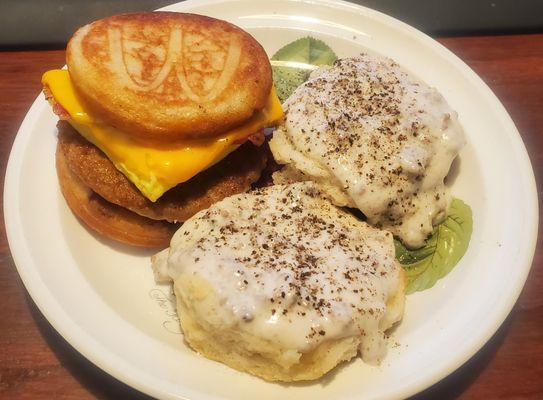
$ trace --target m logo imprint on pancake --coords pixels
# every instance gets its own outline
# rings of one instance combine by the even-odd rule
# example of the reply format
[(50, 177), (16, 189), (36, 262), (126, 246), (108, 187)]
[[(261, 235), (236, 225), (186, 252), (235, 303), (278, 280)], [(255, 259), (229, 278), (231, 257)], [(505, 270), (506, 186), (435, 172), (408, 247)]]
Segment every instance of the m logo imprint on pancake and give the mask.
[(225, 21), (192, 14), (161, 12), (149, 12), (120, 15), (99, 20), (80, 28), (67, 45), (67, 63), (72, 83), (93, 114), (114, 126), (121, 127), (145, 141), (179, 140), (215, 137), (218, 132), (239, 126), (268, 105), (272, 96), (272, 74), (267, 54), (259, 43), (247, 32)]
[(189, 99), (197, 103), (202, 103), (213, 100), (223, 92), (230, 82), (238, 66), (241, 55), (241, 46), (236, 35), (224, 35), (224, 37), (212, 37), (201, 32), (174, 26), (167, 33), (143, 29), (131, 29), (109, 26), (107, 30), (107, 37), (111, 66), (124, 86), (132, 90), (160, 94), (172, 99)]

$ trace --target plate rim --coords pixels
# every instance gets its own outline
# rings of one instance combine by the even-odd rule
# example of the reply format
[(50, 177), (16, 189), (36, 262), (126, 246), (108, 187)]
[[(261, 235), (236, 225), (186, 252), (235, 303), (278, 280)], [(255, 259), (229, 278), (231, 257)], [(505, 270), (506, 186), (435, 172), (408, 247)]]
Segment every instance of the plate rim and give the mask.
[[(148, 374), (141, 374), (139, 370), (125, 363), (127, 368), (113, 367), (124, 363), (123, 359), (109, 352), (89, 334), (79, 328), (67, 315), (50, 293), (47, 287), (39, 278), (35, 269), (35, 265), (29, 253), (23, 230), (17, 222), (17, 208), (19, 204), (18, 176), (25, 151), (25, 141), (30, 135), (32, 125), (38, 117), (46, 104), (40, 93), (28, 111), (17, 133), (10, 152), (5, 174), (3, 200), (4, 204), (4, 221), (9, 248), (18, 273), (34, 303), (51, 325), (63, 338), (72, 347), (96, 366), (123, 383), (153, 397), (186, 398), (174, 393), (167, 393), (148, 384)], [(508, 300), (486, 329), (477, 332), (478, 340), (472, 340), (471, 346), (462, 353), (449, 359), (447, 366), (439, 371), (426, 374), (417, 384), (399, 390), (393, 398), (410, 396), (427, 389), (455, 371), (476, 354), (496, 332), (510, 313), (522, 291), (531, 268), (537, 244), (539, 216), (538, 196), (534, 172), (525, 145), (519, 132), (509, 114), (501, 102), (484, 81), (465, 63), (457, 56), (443, 45), (417, 29), (397, 19), (367, 7), (340, 0), (301, 0), (302, 3), (315, 4), (364, 12), (368, 17), (388, 25), (392, 24), (420, 40), (454, 64), (455, 68), (461, 70), (491, 103), (493, 109), (497, 112), (506, 131), (515, 146), (514, 151), (519, 162), (519, 166), (525, 173), (522, 177), (529, 196), (524, 200), (533, 217), (531, 229), (527, 235), (530, 240), (523, 245), (524, 251), (519, 253), (525, 257), (517, 265), (523, 268), (517, 275), (516, 285), (508, 296)], [(158, 10), (167, 10), (173, 7), (186, 11), (198, 6), (236, 2), (236, 0), (188, 0), (184, 2), (169, 5)], [(280, 0), (290, 4), (293, 0)]]

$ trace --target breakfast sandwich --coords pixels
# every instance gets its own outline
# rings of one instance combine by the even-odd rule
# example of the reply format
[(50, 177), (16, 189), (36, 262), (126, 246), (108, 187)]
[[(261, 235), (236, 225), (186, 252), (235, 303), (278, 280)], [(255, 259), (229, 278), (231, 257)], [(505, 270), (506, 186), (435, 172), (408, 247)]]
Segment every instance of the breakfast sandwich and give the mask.
[(450, 202), (450, 195), (444, 181), (453, 161), (465, 142), (463, 131), (456, 114), (440, 93), (406, 71), (391, 59), (371, 54), (362, 54), (356, 57), (339, 60), (331, 67), (322, 67), (312, 73), (309, 79), (294, 91), (285, 103), (285, 120), (274, 133), (270, 146), (275, 160), (286, 167), (273, 177), (277, 183), (305, 180), (314, 180), (336, 205), (358, 208), (372, 225), (389, 230), (411, 248), (421, 247), (436, 225), (444, 219)]
[(115, 16), (96, 21), (79, 29), (68, 43), (66, 57), (68, 70), (51, 70), (43, 75), (44, 92), (60, 120), (56, 162), (61, 190), (73, 212), (92, 229), (112, 239), (132, 245), (147, 247), (167, 246), (178, 223), (225, 197), (248, 190), (259, 177), (266, 164), (263, 129), (275, 125), (284, 115), (272, 85), (271, 70), (267, 55), (259, 43), (246, 32), (227, 22), (199, 15), (164, 12), (148, 12)]
[(387, 351), (385, 331), (402, 318), (405, 298), (405, 279), (403, 270), (396, 259), (392, 234), (372, 227), (326, 200), (313, 182), (301, 182), (288, 185), (276, 185), (229, 197), (194, 215), (173, 236), (170, 248), (159, 253), (152, 259), (157, 281), (173, 280), (178, 312), (185, 339), (191, 347), (205, 356), (271, 381), (295, 381), (317, 379), (339, 364), (360, 354), (364, 361), (374, 364), (383, 359)]

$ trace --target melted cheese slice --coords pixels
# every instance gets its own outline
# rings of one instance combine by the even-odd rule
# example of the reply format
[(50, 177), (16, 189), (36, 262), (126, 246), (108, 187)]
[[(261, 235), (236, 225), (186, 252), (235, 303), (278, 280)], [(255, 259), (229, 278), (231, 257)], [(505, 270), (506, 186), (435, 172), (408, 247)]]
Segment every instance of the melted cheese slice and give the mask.
[(92, 116), (75, 93), (68, 70), (52, 70), (45, 73), (42, 78), (42, 84), (49, 89), (56, 103), (63, 107), (70, 116), (68, 121), (79, 133), (105, 153), (118, 169), (149, 199), (154, 202), (168, 190), (180, 183), (184, 182), (218, 162), (239, 147), (239, 142), (263, 128), (272, 126), (283, 117), (283, 111), (279, 100), (273, 88), (265, 108), (254, 115), (243, 125), (229, 131), (214, 139), (192, 140), (176, 142), (175, 147), (165, 149), (157, 148), (135, 141), (126, 134)]

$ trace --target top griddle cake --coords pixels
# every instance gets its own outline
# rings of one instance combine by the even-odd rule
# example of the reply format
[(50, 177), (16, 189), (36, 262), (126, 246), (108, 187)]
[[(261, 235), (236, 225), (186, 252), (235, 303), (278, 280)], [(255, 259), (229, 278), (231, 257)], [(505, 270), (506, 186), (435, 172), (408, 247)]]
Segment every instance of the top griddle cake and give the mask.
[(67, 63), (74, 86), (91, 111), (113, 126), (141, 139), (160, 143), (192, 138), (212, 137), (242, 123), (266, 105), (272, 84), (271, 68), (265, 50), (250, 34), (227, 22), (199, 15), (167, 12), (147, 12), (115, 16), (94, 22), (79, 29), (70, 41), (67, 48)]

